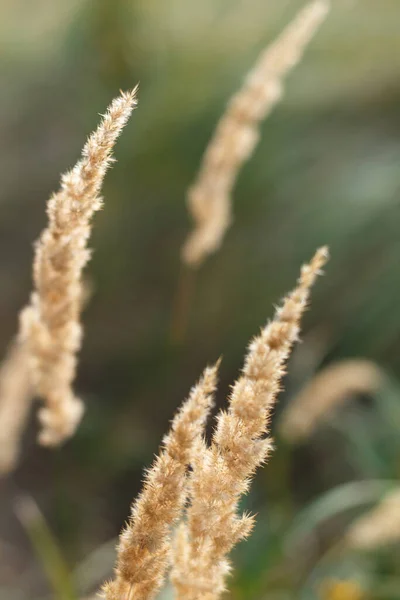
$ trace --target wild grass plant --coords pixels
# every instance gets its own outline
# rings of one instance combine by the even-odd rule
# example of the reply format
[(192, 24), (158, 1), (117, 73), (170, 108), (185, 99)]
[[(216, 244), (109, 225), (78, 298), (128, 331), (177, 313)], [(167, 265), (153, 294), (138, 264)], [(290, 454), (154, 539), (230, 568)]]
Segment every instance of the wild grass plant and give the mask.
[[(299, 513), (291, 500), (290, 469), (301, 444), (318, 435), (323, 421), (357, 449), (357, 457), (370, 450), (368, 432), (362, 440), (351, 435), (351, 425), (361, 418), (351, 401), (360, 393), (379, 398), (393, 383), (373, 361), (356, 358), (320, 370), (286, 408), (281, 417), (283, 439), (278, 438), (278, 459), (270, 461), (272, 448), (271, 421), (292, 347), (299, 337), (300, 320), (308, 304), (310, 289), (327, 259), (327, 249), (322, 247), (302, 270), (296, 287), (276, 310), (275, 316), (250, 343), (241, 374), (229, 392), (227, 406), (218, 412), (212, 435), (206, 434), (206, 423), (214, 405), (220, 361), (206, 370), (174, 418), (153, 465), (146, 471), (143, 488), (132, 505), (131, 514), (118, 540), (115, 573), (104, 586), (112, 562), (108, 545), (106, 568), (90, 556), (73, 575), (34, 500), (22, 497), (14, 507), (44, 566), (55, 597), (71, 600), (97, 592), (108, 600), (144, 600), (156, 597), (214, 600), (230, 589), (233, 597), (266, 597), (270, 599), (312, 598), (350, 600), (396, 596), (396, 579), (375, 577), (378, 568), (370, 559), (371, 550), (396, 547), (400, 537), (397, 520), (398, 496), (395, 472), (362, 472), (363, 479), (330, 489)], [(0, 468), (4, 474), (15, 468), (21, 440), (34, 395), (45, 403), (39, 411), (41, 445), (57, 446), (75, 433), (84, 409), (73, 388), (82, 333), (80, 318), (84, 293), (83, 270), (90, 256), (87, 246), (93, 215), (101, 206), (100, 189), (117, 138), (136, 103), (135, 91), (121, 94), (111, 105), (95, 133), (90, 136), (76, 167), (62, 177), (61, 188), (48, 202), (48, 222), (35, 248), (34, 290), (27, 308), (22, 313), (20, 334), (12, 344), (0, 375), (0, 418), (4, 426), (0, 438)], [(317, 0), (306, 6), (278, 40), (263, 53), (240, 92), (233, 97), (205, 154), (198, 178), (188, 193), (188, 204), (196, 225), (183, 248), (183, 262), (196, 267), (220, 245), (232, 217), (232, 191), (242, 163), (249, 158), (258, 140), (260, 123), (281, 97), (283, 79), (297, 62), (327, 13), (328, 2)], [(257, 467), (267, 462), (266, 477), (279, 502), (256, 519), (253, 507), (242, 503)], [(247, 538), (247, 556), (240, 549), (230, 556), (238, 542)], [(331, 522), (339, 529), (336, 537), (324, 533)], [(85, 422), (92, 418), (90, 405)], [(86, 586), (78, 584), (83, 573)], [(376, 444), (383, 445), (377, 431)], [(87, 583), (94, 566), (95, 576)], [(263, 535), (268, 543), (258, 544)]]

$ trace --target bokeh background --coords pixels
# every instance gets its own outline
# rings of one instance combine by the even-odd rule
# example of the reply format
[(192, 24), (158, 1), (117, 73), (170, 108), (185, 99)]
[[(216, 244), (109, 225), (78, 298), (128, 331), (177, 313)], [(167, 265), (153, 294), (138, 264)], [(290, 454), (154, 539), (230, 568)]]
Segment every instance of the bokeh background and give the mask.
[[(261, 143), (241, 174), (234, 195), (235, 220), (222, 247), (199, 271), (183, 338), (174, 335), (173, 317), (180, 272), (180, 247), (191, 225), (185, 206), (185, 191), (193, 179), (215, 122), (264, 45), (276, 35), (304, 3), (296, 0), (29, 0), (2, 0), (0, 13), (0, 348), (4, 352), (17, 327), (18, 314), (30, 292), (32, 245), (45, 222), (45, 200), (58, 185), (59, 174), (74, 164), (86, 137), (117, 92), (140, 82), (139, 105), (116, 147), (117, 163), (105, 180), (105, 209), (97, 216), (91, 245), (95, 252), (87, 272), (92, 297), (84, 313), (85, 335), (76, 387), (88, 406), (77, 436), (53, 453), (35, 444), (36, 423), (34, 415), (24, 438), (20, 464), (14, 473), (0, 481), (0, 598), (11, 600), (58, 598), (50, 583), (68, 571), (80, 597), (91, 594), (112, 571), (115, 540), (139, 488), (144, 466), (150, 463), (172, 415), (205, 365), (223, 354), (218, 402), (221, 406), (241, 364), (247, 342), (272, 313), (274, 303), (293, 286), (300, 265), (321, 244), (329, 244), (332, 258), (313, 295), (312, 309), (305, 318), (303, 342), (294, 353), (273, 424), (277, 449), (268, 467), (260, 472), (244, 507), (258, 513), (258, 525), (251, 539), (233, 554), (236, 568), (229, 587), (234, 598), (357, 600), (361, 598), (400, 599), (400, 545), (370, 553), (334, 552), (335, 544), (354, 517), (379, 500), (386, 486), (400, 480), (400, 312), (400, 49), (398, 0), (336, 0), (331, 14), (288, 81), (285, 98), (262, 127)], [(346, 406), (302, 444), (291, 445), (279, 435), (279, 415), (313, 374), (336, 360), (364, 356), (378, 365), (387, 376), (387, 386), (378, 394), (351, 395)], [(21, 496), (32, 497), (45, 517), (35, 533), (22, 526), (17, 516)], [(346, 592), (333, 584), (342, 580), (354, 583)], [(50, 554), (56, 566), (45, 564)]]

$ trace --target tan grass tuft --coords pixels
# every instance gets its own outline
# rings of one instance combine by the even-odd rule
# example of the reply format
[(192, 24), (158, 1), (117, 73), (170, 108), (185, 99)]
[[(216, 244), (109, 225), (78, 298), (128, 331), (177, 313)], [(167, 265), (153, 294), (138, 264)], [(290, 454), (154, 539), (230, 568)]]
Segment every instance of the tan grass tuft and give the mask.
[(82, 415), (83, 405), (71, 389), (75, 375), (77, 360), (76, 356), (81, 344), (82, 330), (80, 318), (83, 291), (82, 272), (90, 257), (87, 244), (91, 231), (91, 217), (102, 207), (102, 200), (99, 195), (105, 174), (112, 162), (111, 154), (116, 141), (136, 104), (136, 89), (122, 94), (111, 103), (98, 128), (89, 138), (84, 147), (81, 159), (72, 170), (62, 176), (60, 190), (50, 198), (47, 208), (48, 224), (36, 244), (33, 272), (34, 288), (29, 305), (21, 313), (20, 339), (27, 349), (35, 391), (44, 399), (46, 405), (39, 413), (42, 429), (38, 440), (45, 445), (56, 445), (72, 435)]
[(162, 585), (170, 560), (170, 528), (180, 517), (187, 497), (186, 472), (191, 461), (203, 436), (205, 422), (213, 403), (213, 395), (216, 385), (218, 363), (213, 367), (207, 368), (197, 385), (193, 387), (188, 399), (174, 418), (170, 432), (163, 441), (163, 449), (146, 475), (143, 490), (133, 505), (130, 520), (120, 538), (115, 579), (104, 587), (104, 597), (108, 600), (148, 600), (154, 597)]
[(182, 261), (192, 267), (199, 266), (207, 256), (218, 249), (232, 220), (231, 195), (240, 168), (251, 155), (258, 141), (260, 123), (272, 110), (282, 96), (284, 79), (301, 59), (304, 51), (329, 11), (329, 4), (327, 0), (314, 0), (303, 9), (272, 45), (263, 51), (252, 70), (248, 74), (242, 87), (231, 99), (204, 154), (198, 177), (188, 191), (187, 202), (190, 214), (194, 222), (194, 229), (187, 238), (182, 249)]
[(14, 340), (0, 369), (0, 475), (10, 472), (16, 464), (19, 455), (21, 438), (32, 404), (33, 395), (25, 347)]
[(347, 359), (331, 365), (325, 368), (311, 379), (288, 406), (282, 415), (280, 429), (283, 436), (292, 442), (307, 439), (315, 430), (322, 421), (327, 419), (332, 412), (355, 394), (374, 393), (380, 388), (384, 379), (382, 372), (376, 364), (366, 359)]
[(387, 494), (378, 505), (357, 520), (350, 527), (345, 537), (345, 541), (349, 547), (360, 550), (372, 550), (382, 546), (400, 542), (400, 488), (396, 488)]
[(225, 580), (230, 568), (227, 556), (237, 542), (249, 535), (253, 525), (253, 517), (238, 515), (238, 504), (241, 496), (247, 491), (252, 476), (258, 466), (267, 460), (272, 444), (269, 434), (269, 422), (291, 349), (299, 334), (300, 320), (307, 306), (311, 287), (327, 259), (327, 248), (318, 250), (311, 262), (302, 268), (297, 287), (284, 300), (275, 317), (250, 344), (241, 377), (234, 384), (230, 397), (228, 410), (219, 414), (210, 448), (203, 443), (202, 448), (194, 458), (189, 490), (190, 505), (187, 510), (187, 522), (178, 529), (172, 579), (179, 600), (215, 600), (225, 589)]

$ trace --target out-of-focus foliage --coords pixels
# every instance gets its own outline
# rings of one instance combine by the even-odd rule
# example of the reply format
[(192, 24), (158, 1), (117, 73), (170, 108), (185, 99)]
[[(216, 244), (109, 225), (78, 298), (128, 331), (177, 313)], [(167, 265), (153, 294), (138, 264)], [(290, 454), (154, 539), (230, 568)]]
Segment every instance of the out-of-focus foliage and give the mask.
[(379, 399), (354, 399), (335, 419), (301, 447), (290, 448), (278, 437), (276, 454), (261, 474), (245, 505), (260, 514), (254, 536), (239, 548), (234, 558), (237, 568), (231, 587), (233, 597), (275, 600), (336, 598), (326, 581), (355, 580), (370, 598), (399, 599), (399, 548), (366, 555), (346, 552), (336, 545), (351, 518), (370, 506), (400, 478), (399, 416), (400, 320), (400, 234), (399, 0), (334, 0), (332, 13), (288, 82), (286, 97), (262, 127), (263, 137), (254, 157), (241, 174), (234, 198), (235, 221), (221, 250), (199, 271), (184, 342), (171, 341), (171, 321), (180, 271), (179, 250), (189, 226), (184, 199), (217, 118), (261, 49), (287, 23), (303, 3), (296, 0), (112, 0), (2, 0), (0, 24), (0, 182), (0, 341), (3, 352), (16, 328), (17, 314), (29, 294), (32, 245), (45, 221), (44, 208), (47, 197), (58, 184), (58, 175), (75, 162), (85, 139), (116, 92), (140, 83), (140, 105), (116, 148), (117, 164), (106, 180), (104, 211), (96, 218), (93, 259), (87, 273), (94, 292), (85, 313), (85, 336), (77, 388), (88, 404), (85, 419), (76, 437), (56, 454), (36, 447), (34, 422), (25, 438), (22, 462), (15, 475), (1, 482), (0, 541), (0, 599), (44, 598), (48, 587), (39, 561), (13, 512), (21, 491), (35, 497), (84, 593), (91, 592), (111, 568), (114, 556), (107, 541), (117, 535), (139, 486), (142, 467), (150, 462), (172, 414), (206, 363), (223, 354), (220, 403), (239, 369), (246, 342), (272, 312), (272, 304), (293, 285), (299, 265), (320, 245), (328, 243), (333, 258), (313, 296), (313, 304), (304, 326), (304, 342), (295, 351), (281, 404), (288, 402), (319, 367), (339, 358), (367, 356), (392, 375)]

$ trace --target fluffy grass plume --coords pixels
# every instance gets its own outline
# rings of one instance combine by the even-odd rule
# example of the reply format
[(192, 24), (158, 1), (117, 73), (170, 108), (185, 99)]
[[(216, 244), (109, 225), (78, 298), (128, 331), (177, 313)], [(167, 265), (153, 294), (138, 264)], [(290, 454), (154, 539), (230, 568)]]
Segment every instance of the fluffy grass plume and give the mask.
[(376, 364), (366, 359), (347, 359), (328, 366), (313, 377), (287, 407), (281, 417), (280, 429), (283, 436), (293, 442), (305, 439), (311, 435), (322, 421), (326, 420), (333, 411), (356, 394), (374, 393), (380, 388), (384, 380), (384, 376)]
[(272, 44), (263, 51), (252, 70), (248, 74), (242, 87), (231, 99), (224, 114), (217, 125), (213, 136), (205, 152), (197, 178), (188, 191), (187, 200), (189, 211), (194, 222), (194, 228), (186, 240), (182, 249), (182, 261), (192, 267), (199, 266), (208, 255), (216, 251), (220, 246), (226, 231), (232, 220), (231, 194), (241, 166), (251, 155), (258, 141), (260, 123), (272, 110), (282, 96), (284, 79), (293, 68), (301, 59), (304, 51), (328, 13), (329, 5), (328, 0), (314, 0), (301, 10), (295, 19)]
[(83, 411), (82, 402), (75, 395), (72, 388), (77, 362), (77, 353), (80, 349), (82, 333), (80, 315), (83, 295), (82, 272), (90, 257), (87, 244), (91, 231), (92, 215), (102, 207), (102, 200), (99, 195), (105, 174), (112, 162), (111, 154), (116, 141), (136, 104), (136, 87), (133, 91), (122, 93), (111, 103), (98, 128), (88, 139), (83, 149), (82, 157), (73, 169), (62, 176), (60, 190), (51, 197), (47, 205), (48, 223), (36, 244), (33, 271), (34, 288), (29, 305), (22, 311), (20, 322), (20, 339), (26, 348), (31, 370), (32, 382), (36, 393), (43, 398), (45, 405), (39, 412), (42, 429), (38, 438), (43, 445), (57, 445), (74, 433)]
[(303, 265), (297, 286), (284, 300), (281, 307), (277, 309), (275, 317), (250, 344), (241, 377), (233, 385), (227, 412), (221, 411), (217, 419), (217, 424), (210, 448), (203, 442), (200, 449), (194, 456), (189, 487), (190, 504), (187, 510), (187, 519), (179, 528), (176, 542), (172, 579), (179, 600), (216, 600), (225, 589), (225, 580), (230, 568), (227, 556), (237, 542), (249, 534), (253, 525), (253, 517), (237, 514), (240, 497), (248, 490), (251, 478), (258, 466), (266, 461), (272, 447), (269, 431), (269, 423), (291, 349), (299, 334), (301, 318), (307, 306), (311, 287), (327, 259), (327, 248), (320, 248), (309, 264)]
[(372, 550), (387, 545), (400, 542), (400, 488), (396, 488), (387, 494), (378, 505), (357, 520), (350, 527), (346, 535), (345, 540), (349, 547), (359, 550)]
[(115, 579), (104, 586), (103, 595), (107, 600), (148, 600), (154, 597), (162, 585), (170, 560), (170, 528), (180, 518), (187, 496), (187, 469), (202, 437), (206, 420), (213, 403), (213, 395), (216, 385), (218, 363), (214, 366), (206, 369), (197, 385), (192, 388), (189, 397), (173, 420), (170, 432), (164, 439), (162, 451), (146, 474), (143, 490), (133, 505), (130, 519), (120, 538)]
[(15, 341), (12, 343), (0, 370), (0, 475), (7, 473), (13, 469), (17, 461), (19, 454), (21, 437), (31, 408), (33, 398), (30, 374), (25, 346)]

